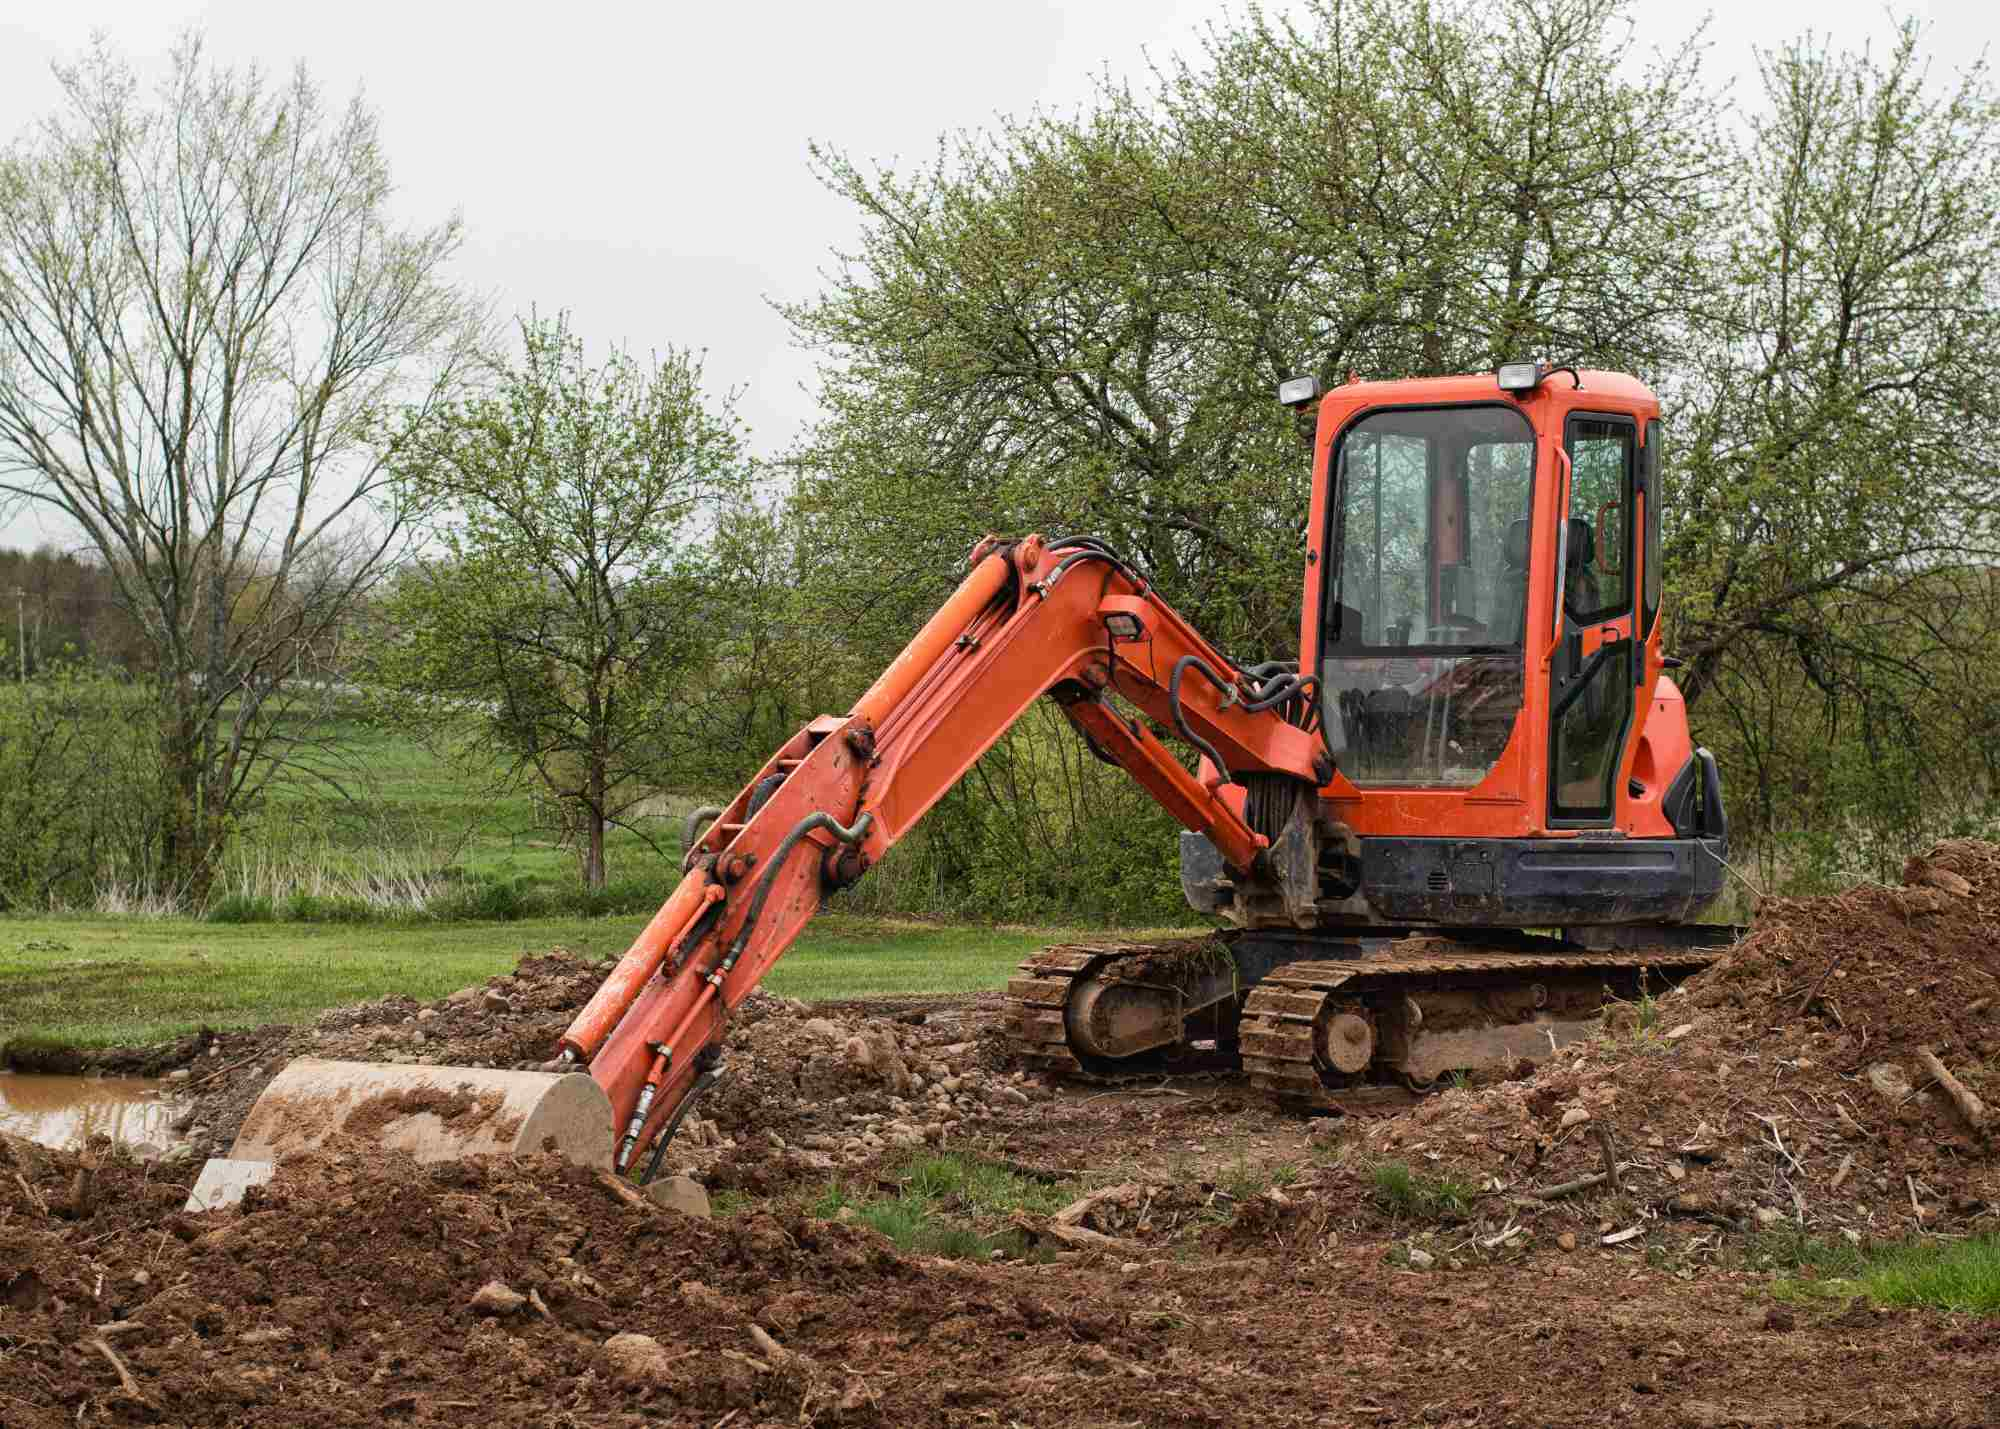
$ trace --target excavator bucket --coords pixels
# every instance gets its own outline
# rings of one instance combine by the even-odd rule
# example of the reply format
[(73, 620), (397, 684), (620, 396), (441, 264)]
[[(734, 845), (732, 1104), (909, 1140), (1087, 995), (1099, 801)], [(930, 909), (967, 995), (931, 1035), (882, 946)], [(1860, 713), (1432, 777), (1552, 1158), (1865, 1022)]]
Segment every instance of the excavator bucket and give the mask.
[(236, 1161), (273, 1162), (317, 1146), (335, 1134), (366, 1139), (429, 1163), (482, 1154), (557, 1153), (583, 1166), (611, 1168), (614, 1112), (605, 1091), (588, 1075), (440, 1066), (359, 1063), (303, 1058), (293, 1061), (271, 1081), (251, 1109), (228, 1156)]

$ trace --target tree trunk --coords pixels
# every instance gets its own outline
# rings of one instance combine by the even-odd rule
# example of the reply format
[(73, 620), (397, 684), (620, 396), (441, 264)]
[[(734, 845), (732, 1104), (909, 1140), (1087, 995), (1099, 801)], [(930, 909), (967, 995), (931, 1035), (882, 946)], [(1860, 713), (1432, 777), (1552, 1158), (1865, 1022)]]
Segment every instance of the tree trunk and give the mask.
[(589, 774), (589, 788), (585, 811), (587, 834), (584, 858), (584, 883), (590, 891), (602, 890), (606, 881), (605, 854), (605, 815), (606, 775), (602, 763), (594, 763)]

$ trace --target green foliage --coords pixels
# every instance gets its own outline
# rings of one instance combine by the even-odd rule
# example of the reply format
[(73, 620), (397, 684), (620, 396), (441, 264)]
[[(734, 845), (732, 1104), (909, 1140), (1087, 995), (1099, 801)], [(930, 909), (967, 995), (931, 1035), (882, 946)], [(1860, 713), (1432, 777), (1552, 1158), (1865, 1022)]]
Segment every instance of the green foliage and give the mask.
[(955, 1155), (917, 1157), (900, 1169), (901, 1189), (892, 1197), (855, 1197), (843, 1183), (828, 1184), (809, 1205), (810, 1214), (832, 1220), (848, 1208), (856, 1220), (888, 1237), (903, 1251), (957, 1259), (983, 1259), (999, 1248), (1019, 1257), (1026, 1247), (1019, 1233), (983, 1234), (975, 1224), (1021, 1212), (1050, 1215), (1075, 1198), (1078, 1187), (1033, 1181), (986, 1162)]
[(1778, 1298), (1791, 1300), (1862, 1297), (1880, 1304), (1925, 1308), (1980, 1315), (2000, 1315), (2000, 1237), (1991, 1233), (1962, 1240), (1926, 1240), (1864, 1244), (1834, 1243), (1800, 1236), (1793, 1244), (1764, 1252), (1764, 1258), (1780, 1267), (1809, 1273), (1778, 1280), (1772, 1291)]
[(1478, 1189), (1447, 1175), (1430, 1175), (1414, 1171), (1404, 1162), (1383, 1162), (1371, 1171), (1373, 1200), (1380, 1210), (1396, 1218), (1429, 1221), (1458, 1220), (1468, 1214)]
[(395, 442), (396, 475), (402, 500), (428, 514), (435, 557), (404, 570), (383, 607), (369, 667), (402, 717), (437, 729), (469, 763), (503, 762), (509, 781), (539, 790), (554, 824), (578, 851), (585, 883), (595, 890), (606, 881), (606, 829), (635, 826), (661, 787), (714, 772), (712, 706), (696, 695), (712, 669), (730, 613), (715, 531), (734, 517), (744, 493), (747, 463), (729, 395), (713, 403), (705, 394), (700, 356), (672, 348), (645, 367), (619, 350), (594, 367), (562, 318), (521, 323), (522, 354), (490, 395), (412, 415)]
[(57, 663), (26, 684), (0, 684), (0, 829), (0, 910), (39, 909), (89, 903), (106, 884), (154, 886), (159, 869), (160, 833), (169, 816), (169, 798), (161, 777), (153, 731), (156, 706), (152, 690), (121, 678)]

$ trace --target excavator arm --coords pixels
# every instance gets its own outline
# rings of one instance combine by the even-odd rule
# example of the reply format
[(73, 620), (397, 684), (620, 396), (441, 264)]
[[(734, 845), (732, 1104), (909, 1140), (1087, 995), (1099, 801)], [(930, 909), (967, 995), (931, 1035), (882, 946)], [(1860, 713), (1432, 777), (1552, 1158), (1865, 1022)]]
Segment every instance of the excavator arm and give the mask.
[[(1311, 866), (1287, 831), (1258, 831), (1247, 814), (1244, 776), (1278, 776), (1315, 789), (1332, 773), (1318, 736), (1311, 732), (1312, 680), (1271, 667), (1241, 672), (1152, 591), (1142, 576), (1098, 542), (1082, 538), (1050, 543), (1034, 536), (976, 547), (970, 575), (844, 717), (818, 717), (796, 733), (690, 843), (684, 878), (566, 1031), (557, 1054), (560, 1068), (585, 1068), (610, 1100), (617, 1130), (616, 1167), (628, 1170), (648, 1146), (662, 1147), (709, 1079), (728, 1015), (759, 984), (832, 891), (852, 884), (913, 826), (1038, 697), (1051, 694), (1097, 754), (1127, 770), (1181, 824), (1210, 838), (1236, 878), (1294, 900), (1311, 898)], [(1201, 777), (1190, 773), (1147, 726), (1112, 707), (1113, 693), (1202, 752)]]

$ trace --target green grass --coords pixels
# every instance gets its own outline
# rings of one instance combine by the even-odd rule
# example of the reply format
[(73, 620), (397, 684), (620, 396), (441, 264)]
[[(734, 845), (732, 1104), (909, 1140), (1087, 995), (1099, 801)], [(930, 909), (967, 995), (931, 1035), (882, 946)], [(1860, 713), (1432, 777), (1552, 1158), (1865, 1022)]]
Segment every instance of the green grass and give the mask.
[(895, 1196), (861, 1196), (839, 1181), (826, 1186), (807, 1207), (812, 1215), (831, 1220), (850, 1208), (854, 1219), (884, 1235), (904, 1251), (956, 1259), (985, 1259), (997, 1248), (1015, 1257), (1034, 1258), (1019, 1231), (986, 1232), (979, 1227), (1021, 1212), (1048, 1216), (1068, 1205), (1081, 1191), (1078, 1183), (1051, 1184), (1024, 1177), (987, 1162), (956, 1155), (928, 1155), (911, 1159), (897, 1173), (902, 1187)]
[(1929, 1240), (1857, 1246), (1802, 1238), (1781, 1263), (1795, 1269), (1814, 1271), (1814, 1276), (1787, 1276), (1776, 1283), (1772, 1293), (1784, 1300), (1864, 1298), (1878, 1304), (2000, 1316), (2000, 1235), (1989, 1234), (1965, 1240)]
[(1469, 1212), (1472, 1201), (1478, 1193), (1475, 1187), (1447, 1176), (1433, 1176), (1415, 1172), (1402, 1162), (1386, 1162), (1376, 1166), (1372, 1173), (1373, 1196), (1377, 1207), (1393, 1217), (1431, 1221), (1463, 1218)]
[[(0, 919), (0, 1045), (17, 1038), (39, 1044), (87, 1047), (141, 1044), (186, 1034), (204, 1025), (219, 1029), (308, 1020), (324, 1008), (396, 993), (427, 1000), (512, 968), (522, 956), (559, 946), (597, 957), (621, 955), (647, 919), (641, 917), (545, 919), (502, 923), (422, 924), (213, 924), (184, 919), (147, 920), (67, 915)], [(826, 915), (812, 923), (763, 984), (771, 992), (805, 999), (958, 993), (1002, 985), (1022, 956), (1047, 943), (1076, 935), (1073, 930), (940, 926)]]

